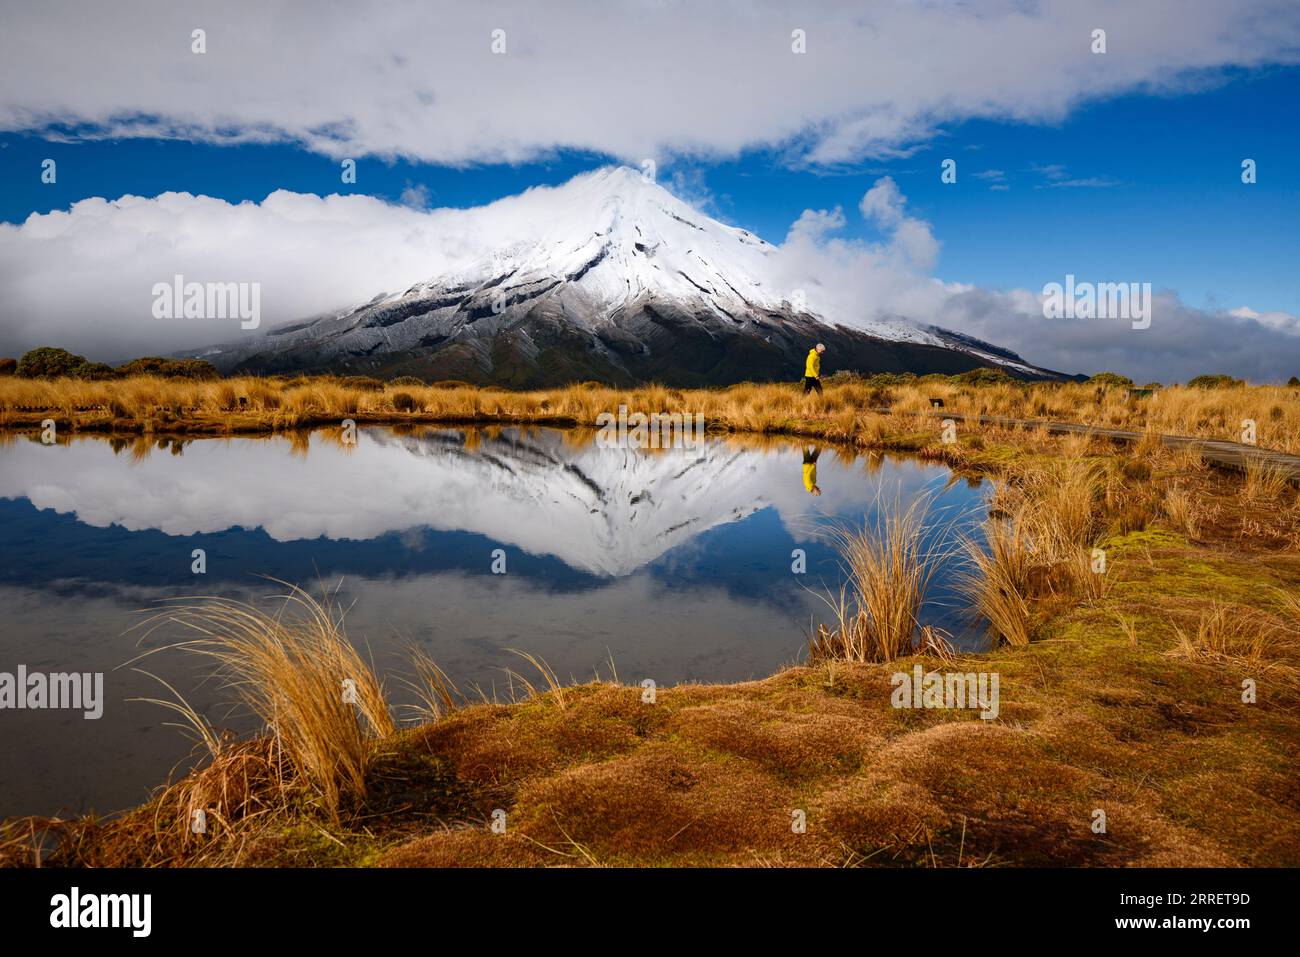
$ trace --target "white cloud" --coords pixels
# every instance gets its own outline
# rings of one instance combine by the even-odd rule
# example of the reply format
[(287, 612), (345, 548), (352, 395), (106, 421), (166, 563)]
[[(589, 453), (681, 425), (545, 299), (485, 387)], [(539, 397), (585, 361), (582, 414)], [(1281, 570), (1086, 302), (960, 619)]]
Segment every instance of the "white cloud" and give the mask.
[[(1133, 329), (1130, 322), (1117, 320), (1051, 320), (1044, 318), (1040, 294), (1025, 290), (1001, 291), (945, 282), (930, 275), (939, 248), (928, 223), (907, 215), (906, 200), (891, 177), (879, 179), (859, 203), (863, 217), (885, 229), (888, 240), (877, 244), (835, 236), (839, 225), (823, 211), (805, 210), (798, 223), (816, 222), (826, 228), (792, 229), (777, 258), (788, 284), (808, 290), (809, 306), (831, 317), (852, 317), (846, 322), (901, 317), (962, 332), (1015, 351), (1034, 364), (1067, 372), (1117, 371), (1140, 380), (1184, 381), (1204, 372), (1225, 372), (1255, 381), (1279, 381), (1300, 374), (1300, 318), (1284, 312), (1258, 313), (1245, 306), (1228, 312), (1209, 312), (1184, 305), (1171, 290), (1156, 294), (1150, 329)], [(1069, 176), (1060, 168), (1057, 179)]]
[(0, 350), (10, 355), (38, 345), (57, 344), (106, 360), (176, 350), (239, 337), (239, 320), (159, 320), (152, 317), (153, 285), (181, 273), (188, 282), (260, 282), (263, 327), (365, 302), (378, 293), (404, 289), (412, 282), (455, 267), (466, 255), (478, 254), (492, 231), (532, 229), (526, 217), (512, 212), (527, 205), (512, 197), (469, 217), (461, 210), (424, 211), (363, 196), (318, 196), (276, 190), (262, 202), (231, 203), (210, 197), (168, 192), (153, 198), (127, 196), (111, 201), (96, 197), (75, 203), (69, 210), (30, 215), (22, 225), (0, 224)]
[(1071, 372), (1115, 371), (1141, 381), (1185, 381), (1198, 374), (1224, 372), (1256, 382), (1286, 381), (1291, 375), (1300, 375), (1300, 318), (1276, 312), (1274, 322), (1200, 310), (1182, 303), (1171, 290), (1155, 293), (1150, 328), (1137, 331), (1123, 320), (1050, 320), (1043, 318), (1039, 297), (1023, 290), (1006, 293), (980, 289), (970, 289), (948, 297), (935, 314), (935, 322), (1012, 349), (1043, 366)]
[(1049, 184), (1048, 188), (1109, 188), (1123, 185), (1121, 181), (1109, 177), (1099, 176), (1058, 180)]
[(864, 218), (882, 230), (892, 234), (891, 242), (894, 250), (916, 269), (928, 270), (934, 267), (940, 246), (933, 236), (930, 223), (906, 214), (906, 200), (892, 177), (886, 176), (877, 180), (860, 201), (859, 208)]
[[(675, 153), (724, 157), (752, 147), (782, 145), (796, 162), (832, 164), (874, 156), (903, 156), (945, 123), (976, 117), (1054, 123), (1081, 102), (1124, 92), (1171, 92), (1203, 85), (1224, 67), (1253, 67), (1300, 58), (1300, 7), (1290, 0), (1225, 3), (1220, 0), (1067, 0), (845, 4), (695, 4), (641, 0), (536, 3), (278, 2), (262, 0), (186, 3), (152, 0), (106, 4), (48, 0), (39, 4), (5, 3), (0, 41), (0, 130), (31, 130), (53, 122), (112, 136), (180, 136), (219, 142), (290, 140), (332, 157), (401, 156), (449, 164), (534, 158), (560, 148), (592, 150), (632, 161)], [(1099, 23), (1107, 28), (1109, 53), (1092, 55), (1089, 35)], [(807, 31), (807, 53), (791, 53), (790, 34), (795, 27)], [(206, 30), (207, 53), (191, 53), (191, 31)], [(491, 53), (491, 31), (506, 31), (507, 53)]]
[(1260, 313), (1246, 306), (1242, 306), (1236, 309), (1228, 310), (1227, 314), (1237, 319), (1254, 321), (1264, 326), (1294, 335), (1300, 335), (1300, 317), (1279, 311)]
[(1030, 170), (1040, 175), (1047, 182), (1036, 185), (1034, 189), (1081, 188), (1110, 188), (1124, 185), (1122, 181), (1106, 176), (1075, 177), (1071, 176), (1066, 166), (1059, 164), (1031, 165)]
[(423, 184), (412, 184), (408, 183), (400, 194), (399, 201), (402, 205), (417, 209), (429, 208), (431, 196), (429, 188)]
[(1068, 177), (1068, 171), (1064, 165), (1058, 163), (1045, 165), (1031, 164), (1030, 170), (1039, 174), (1049, 181), (1065, 181)]
[(834, 231), (844, 228), (846, 220), (841, 207), (837, 207), (831, 210), (818, 210), (806, 209), (791, 226), (787, 236), (787, 242), (815, 241)]
[(805, 289), (809, 307), (834, 321), (850, 325), (902, 316), (919, 318), (925, 323), (947, 295), (945, 286), (927, 275), (937, 259), (939, 244), (932, 234), (930, 224), (906, 213), (907, 202), (891, 176), (879, 178), (858, 204), (860, 213), (883, 234), (880, 242), (846, 239), (835, 234), (848, 224), (842, 210), (805, 210), (791, 228), (773, 263), (778, 282), (784, 287)]
[(859, 205), (863, 217), (884, 228), (894, 227), (902, 220), (906, 201), (892, 177), (887, 176), (878, 180), (864, 195)]

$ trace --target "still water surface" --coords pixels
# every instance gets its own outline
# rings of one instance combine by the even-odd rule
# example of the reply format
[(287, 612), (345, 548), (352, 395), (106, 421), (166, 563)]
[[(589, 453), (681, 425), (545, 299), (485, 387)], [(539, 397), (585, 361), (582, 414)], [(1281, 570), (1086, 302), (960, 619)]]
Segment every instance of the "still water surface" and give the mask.
[[(104, 714), (96, 721), (70, 711), (0, 710), (0, 816), (116, 810), (139, 802), (188, 758), (191, 746), (157, 706), (129, 699), (166, 696), (154, 680), (123, 665), (143, 651), (185, 636), (163, 630), (142, 642), (138, 623), (167, 598), (218, 595), (260, 602), (285, 590), (267, 578), (338, 591), (353, 641), (368, 648), (397, 705), (407, 700), (398, 677), (410, 673), (403, 651), (412, 641), (423, 647), (459, 685), (509, 697), (505, 668), (524, 669), (512, 647), (540, 655), (563, 679), (608, 676), (611, 658), (623, 682), (734, 681), (761, 677), (801, 657), (811, 621), (829, 613), (821, 597), (843, 583), (830, 532), (838, 525), (860, 524), (884, 503), (931, 492), (944, 537), (957, 534), (979, 516), (985, 491), (933, 464), (782, 441), (714, 438), (693, 449), (637, 450), (601, 448), (589, 433), (539, 429), (473, 430), (369, 428), (349, 447), (325, 431), (267, 438), (172, 440), (80, 438), (51, 447), (19, 436), (0, 448), (0, 671), (104, 672)], [(150, 655), (143, 667), (170, 682), (219, 727), (252, 730), (247, 718), (230, 712), (230, 694), (204, 678), (198, 663), (178, 651)], [(973, 645), (948, 574), (941, 575), (926, 617)], [(195, 548), (206, 553), (206, 573), (193, 573)], [(796, 549), (806, 554), (806, 573), (795, 574)]]

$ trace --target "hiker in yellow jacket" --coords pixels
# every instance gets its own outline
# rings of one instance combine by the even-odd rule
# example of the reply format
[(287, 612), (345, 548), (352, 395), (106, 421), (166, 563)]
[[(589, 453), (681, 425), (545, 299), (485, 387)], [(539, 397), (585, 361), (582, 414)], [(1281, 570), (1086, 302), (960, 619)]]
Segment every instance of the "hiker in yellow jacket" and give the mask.
[(822, 394), (822, 386), (820, 380), (821, 354), (826, 350), (824, 344), (818, 343), (808, 354), (806, 361), (804, 383), (804, 394), (806, 395), (815, 390), (818, 394)]

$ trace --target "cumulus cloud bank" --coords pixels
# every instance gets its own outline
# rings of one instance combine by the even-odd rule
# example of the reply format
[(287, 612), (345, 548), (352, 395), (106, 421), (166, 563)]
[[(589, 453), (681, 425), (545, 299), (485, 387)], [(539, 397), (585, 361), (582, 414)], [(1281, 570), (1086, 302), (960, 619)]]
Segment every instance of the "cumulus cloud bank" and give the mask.
[[(903, 153), (948, 122), (977, 118), (1055, 122), (1081, 102), (1128, 92), (1174, 92), (1204, 83), (1211, 71), (1300, 60), (1300, 8), (1291, 0), (1149, 0), (930, 2), (704, 4), (653, 0), (469, 3), (235, 0), (185, 3), (151, 0), (106, 4), (47, 0), (38, 4), (4, 2), (0, 52), (0, 130), (34, 130), (54, 123), (83, 135), (180, 136), (217, 142), (290, 141), (331, 156), (393, 155), (446, 164), (533, 159), (560, 148), (586, 149), (632, 161), (674, 153), (726, 156), (754, 147), (782, 146), (797, 163), (828, 164)], [(1108, 32), (1105, 57), (1091, 53), (1091, 33), (1100, 26)], [(191, 52), (194, 30), (204, 30), (205, 53)], [(806, 52), (794, 53), (800, 30)]]
[(164, 193), (155, 198), (126, 196), (112, 202), (98, 197), (76, 203), (69, 210), (31, 216), (21, 225), (0, 224), (0, 347), (9, 355), (42, 344), (59, 344), (107, 360), (180, 349), (232, 338), (239, 330), (239, 320), (177, 321), (152, 318), (153, 285), (183, 274), (187, 281), (260, 282), (263, 325), (297, 319), (367, 299), (424, 274), (450, 258), (448, 232), (437, 228), (442, 217), (362, 196), (317, 196), (277, 191), (260, 203), (237, 203), (184, 193)]
[(848, 224), (842, 210), (806, 210), (791, 229), (777, 256), (784, 283), (807, 290), (810, 307), (849, 326), (862, 319), (904, 318), (919, 323), (939, 325), (1015, 351), (1036, 365), (1071, 373), (1119, 372), (1139, 380), (1183, 381), (1205, 372), (1224, 372), (1258, 382), (1283, 380), (1300, 373), (1300, 318), (1284, 312), (1259, 313), (1245, 306), (1225, 311), (1203, 311), (1181, 302), (1175, 290), (1156, 290), (1151, 308), (1151, 325), (1137, 330), (1127, 319), (1045, 319), (1042, 290), (998, 290), (945, 282), (930, 275), (940, 250), (929, 223), (907, 214), (907, 201), (891, 177), (883, 177), (863, 196), (858, 210), (885, 235), (881, 243), (842, 239), (834, 234)]

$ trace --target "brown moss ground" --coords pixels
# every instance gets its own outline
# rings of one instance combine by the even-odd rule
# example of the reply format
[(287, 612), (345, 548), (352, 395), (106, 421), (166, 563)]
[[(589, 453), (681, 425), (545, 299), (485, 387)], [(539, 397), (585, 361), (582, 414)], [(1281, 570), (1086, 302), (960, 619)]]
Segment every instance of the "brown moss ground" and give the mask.
[[(550, 699), (514, 708), (473, 708), (416, 735), (410, 745), (449, 759), (458, 778), (481, 790), (483, 818), (497, 805), (509, 811), (507, 836), (469, 827), (396, 842), (376, 859), (384, 865), (533, 863), (690, 864), (1154, 865), (1292, 865), (1300, 863), (1300, 786), (1293, 772), (1300, 748), (1297, 684), (1278, 664), (1187, 660), (1170, 655), (1171, 622), (1193, 618), (1196, 602), (1152, 588), (1153, 575), (1203, 590), (1242, 574), (1231, 560), (1211, 558), (1186, 571), (1193, 548), (1163, 536), (1154, 546), (1137, 535), (1116, 545), (1119, 581), (1104, 603), (1065, 615), (1030, 649), (960, 659), (947, 665), (915, 658), (892, 664), (793, 668), (762, 682), (733, 686), (691, 686), (661, 690), (654, 705), (641, 704), (638, 689), (591, 685), (567, 692), (564, 712)], [(1001, 715), (991, 722), (968, 713), (890, 708), (890, 672), (909, 669), (916, 660), (928, 669), (997, 671), (1001, 677)], [(1297, 571), (1288, 559), (1278, 567), (1251, 563), (1251, 587), (1290, 581)], [(1134, 646), (1111, 615), (1116, 613), (1149, 620)], [(1259, 681), (1259, 703), (1241, 703), (1241, 679)], [(807, 812), (807, 833), (791, 831), (791, 810)], [(1107, 833), (1092, 833), (1093, 809), (1106, 811)]]
[[(1173, 654), (1173, 623), (1191, 624), (1210, 598), (1251, 598), (1255, 607), (1276, 611), (1269, 587), (1298, 588), (1300, 563), (1294, 555), (1213, 555), (1169, 533), (1143, 531), (1112, 542), (1114, 585), (1105, 600), (1055, 618), (1030, 648), (959, 658), (947, 664), (916, 657), (887, 665), (793, 667), (763, 681), (734, 685), (688, 685), (658, 690), (655, 704), (642, 703), (640, 688), (593, 683), (507, 705), (476, 705), (387, 741), (372, 773), (369, 797), (334, 827), (307, 811), (239, 829), (237, 837), (170, 862), (408, 866), (597, 865), (1175, 865), (1300, 865), (1300, 693), (1291, 646), (1270, 661), (1192, 660)], [(994, 671), (1000, 675), (1001, 712), (996, 721), (983, 721), (972, 711), (902, 710), (890, 707), (890, 674), (918, 662), (928, 669)], [(155, 806), (122, 820), (95, 825), (50, 863), (145, 863), (156, 857)], [(1258, 681), (1258, 704), (1241, 703), (1241, 680)], [(507, 813), (506, 834), (494, 834), (487, 824), (498, 807)], [(1106, 811), (1106, 834), (1092, 832), (1094, 809)], [(1139, 622), (1135, 645), (1114, 616)], [(806, 834), (791, 829), (795, 809), (806, 812)]]

